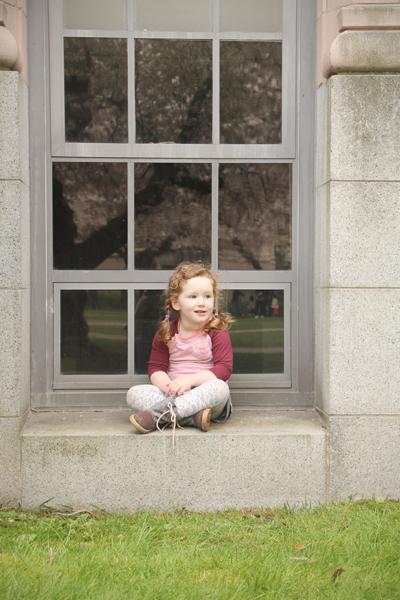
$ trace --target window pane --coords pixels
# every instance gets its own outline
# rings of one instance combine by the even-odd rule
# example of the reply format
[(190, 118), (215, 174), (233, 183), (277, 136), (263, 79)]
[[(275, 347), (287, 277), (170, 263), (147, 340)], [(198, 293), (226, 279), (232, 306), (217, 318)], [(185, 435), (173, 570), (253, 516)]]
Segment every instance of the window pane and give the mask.
[(66, 374), (100, 374), (127, 373), (127, 290), (61, 290), (61, 373)]
[(220, 117), (221, 121), (220, 134), (221, 143), (233, 144), (274, 144), (281, 143), (282, 85), (282, 42), (236, 42), (226, 41), (221, 43), (220, 52), (221, 57), (220, 76)]
[(135, 268), (140, 269), (174, 269), (180, 262), (202, 260), (209, 263), (211, 257), (211, 168), (209, 164), (143, 163), (135, 165)]
[(219, 269), (286, 270), (291, 268), (291, 164), (219, 164)]
[(127, 269), (127, 167), (125, 163), (53, 163), (53, 248), (55, 269)]
[(64, 27), (68, 29), (105, 30), (122, 30), (126, 29), (126, 0), (113, 0), (111, 10), (109, 0), (64, 0), (63, 4), (64, 8)]
[(247, 0), (245, 4), (242, 0), (220, 0), (220, 31), (257, 32), (264, 32), (273, 33), (282, 31), (282, 0)]
[(163, 291), (157, 290), (135, 290), (135, 374), (147, 374), (148, 364), (150, 356), (153, 338), (158, 328), (159, 323), (164, 317), (163, 307), (164, 305), (162, 298)]
[(142, 29), (150, 31), (211, 31), (212, 25), (212, 4), (211, 0), (136, 0), (136, 29)]
[(65, 133), (67, 142), (128, 143), (127, 86), (127, 39), (85, 38), (64, 38), (65, 80)]
[(210, 143), (212, 136), (212, 41), (160, 40), (152, 40), (136, 39), (135, 44), (136, 60), (135, 75), (136, 97), (136, 142), (148, 143), (171, 142), (176, 143)]
[(270, 373), (284, 373), (284, 316), (283, 312), (284, 300), (284, 290), (235, 290), (227, 291), (226, 298), (228, 310), (234, 315), (237, 320), (233, 325), (230, 331), (233, 350), (233, 374)]

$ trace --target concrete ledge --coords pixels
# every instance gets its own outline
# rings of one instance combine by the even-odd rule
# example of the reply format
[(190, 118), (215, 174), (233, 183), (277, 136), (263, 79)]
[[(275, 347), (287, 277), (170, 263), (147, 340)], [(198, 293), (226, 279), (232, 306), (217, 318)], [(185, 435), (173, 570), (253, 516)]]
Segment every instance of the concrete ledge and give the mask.
[(355, 5), (343, 7), (339, 13), (339, 22), (340, 32), (349, 29), (359, 29), (363, 30), (374, 29), (380, 29), (387, 30), (400, 29), (400, 6), (392, 4), (390, 5), (376, 5)]
[(127, 411), (80, 413), (31, 413), (22, 434), (22, 506), (32, 508), (52, 497), (51, 505), (70, 505), (77, 508), (95, 505), (114, 511), (124, 509), (141, 509), (160, 510), (185, 506), (194, 510), (205, 511), (222, 510), (228, 507), (260, 507), (325, 502), (325, 432), (315, 412), (311, 410), (239, 408), (226, 424), (214, 425), (207, 434), (190, 427), (176, 432), (175, 452), (172, 448), (171, 430), (141, 436), (130, 425)]

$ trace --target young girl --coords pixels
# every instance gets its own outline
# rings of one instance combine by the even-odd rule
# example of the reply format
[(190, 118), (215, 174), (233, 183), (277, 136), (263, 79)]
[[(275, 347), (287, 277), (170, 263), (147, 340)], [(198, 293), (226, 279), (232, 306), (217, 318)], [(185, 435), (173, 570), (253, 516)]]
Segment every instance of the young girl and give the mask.
[[(140, 385), (132, 387), (127, 393), (127, 403), (134, 410), (138, 412), (130, 417), (131, 424), (141, 433), (148, 433), (162, 425), (174, 424), (195, 426), (204, 431), (208, 431), (211, 421), (222, 422), (230, 416), (232, 406), (227, 381), (231, 375), (233, 358), (228, 326), (234, 319), (228, 314), (217, 314), (215, 307), (218, 293), (216, 277), (201, 263), (182, 263), (175, 270), (171, 277), (166, 291), (165, 316), (153, 341), (148, 370), (149, 377), (152, 385)], [(172, 310), (179, 312), (179, 319), (171, 320), (170, 315)]]

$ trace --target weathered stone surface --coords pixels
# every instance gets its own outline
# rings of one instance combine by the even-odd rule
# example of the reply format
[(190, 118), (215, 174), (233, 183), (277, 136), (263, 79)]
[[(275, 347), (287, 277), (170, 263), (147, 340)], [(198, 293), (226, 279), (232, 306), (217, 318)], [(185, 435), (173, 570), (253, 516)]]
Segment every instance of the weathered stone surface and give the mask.
[(400, 28), (400, 6), (392, 4), (380, 5), (375, 4), (374, 6), (358, 5), (346, 6), (341, 9), (339, 16), (339, 23), (341, 32), (347, 29), (357, 30), (356, 29), (366, 30), (373, 29), (391, 29)]
[(400, 417), (358, 417), (344, 418), (332, 417), (329, 424), (330, 436), (330, 500), (334, 502), (345, 500), (352, 494), (354, 500), (364, 497), (369, 498), (375, 495), (392, 498), (400, 498), (400, 456), (399, 452), (400, 440)]
[(330, 65), (328, 68), (330, 73), (357, 72), (400, 72), (400, 31), (343, 31), (334, 41), (329, 51)]
[(13, 502), (18, 502), (20, 498), (20, 440), (19, 435), (21, 424), (21, 418), (0, 418), (0, 503)]
[(399, 392), (400, 386), (400, 357), (399, 350), (400, 328), (400, 289), (326, 289), (317, 291), (316, 314), (316, 374), (318, 403), (323, 403), (323, 407), (326, 412), (334, 415), (367, 414), (400, 414)]
[(1, 333), (0, 340), (0, 416), (20, 416), (26, 411), (29, 405), (29, 397), (30, 381), (29, 377), (30, 355), (30, 303), (28, 290), (0, 290), (0, 329)]
[(400, 287), (400, 184), (396, 182), (331, 182), (328, 186), (318, 189), (316, 207), (316, 286), (349, 287), (384, 287), (391, 288)]
[(0, 288), (11, 288), (28, 287), (30, 278), (29, 251), (29, 190), (22, 182), (12, 181), (0, 181), (0, 228), (1, 232), (0, 241)]
[(162, 433), (156, 432), (143, 436), (134, 430), (128, 420), (129, 412), (79, 413), (46, 413), (32, 414), (23, 432), (22, 467), (22, 505), (29, 508), (54, 496), (53, 505), (66, 504), (78, 507), (102, 506), (110, 510), (146, 508), (156, 510), (185, 506), (200, 511), (221, 510), (227, 507), (254, 507), (323, 502), (325, 498), (325, 433), (314, 411), (263, 410), (236, 409), (234, 416), (226, 424), (214, 425), (207, 434), (191, 428), (177, 431), (174, 452), (172, 448), (171, 429)]
[(333, 76), (329, 81), (331, 102), (330, 129), (330, 180), (400, 181), (400, 75), (372, 75), (354, 74)]
[(317, 188), (323, 185), (328, 181), (329, 177), (328, 169), (329, 165), (329, 152), (327, 135), (328, 137), (328, 122), (329, 100), (330, 88), (325, 82), (317, 89), (316, 106), (317, 117), (316, 122), (316, 154), (315, 158), (316, 164), (316, 186)]

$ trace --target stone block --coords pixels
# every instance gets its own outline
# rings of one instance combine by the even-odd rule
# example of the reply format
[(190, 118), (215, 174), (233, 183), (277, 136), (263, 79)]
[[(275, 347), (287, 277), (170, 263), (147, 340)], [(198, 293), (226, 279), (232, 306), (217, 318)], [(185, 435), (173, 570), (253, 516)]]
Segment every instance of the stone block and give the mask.
[(9, 502), (16, 503), (20, 500), (20, 440), (19, 436), (21, 425), (21, 418), (0, 418), (0, 504)]
[(330, 500), (334, 502), (345, 500), (352, 494), (354, 500), (365, 498), (371, 498), (375, 495), (398, 499), (400, 495), (400, 456), (399, 452), (400, 440), (400, 417), (359, 417), (343, 418), (333, 417), (329, 419), (330, 443)]
[(29, 189), (19, 181), (0, 181), (0, 228), (1, 232), (0, 243), (0, 288), (17, 288), (29, 286), (30, 271), (29, 258), (30, 254), (29, 241)]
[(315, 381), (315, 400), (317, 407), (326, 412), (329, 412), (330, 374), (330, 333), (329, 320), (330, 296), (328, 288), (316, 288), (314, 298), (314, 318), (315, 328), (314, 343), (315, 363), (314, 367)]
[(2, 334), (0, 338), (0, 416), (20, 416), (26, 411), (29, 405), (30, 381), (29, 377), (30, 371), (30, 298), (28, 290), (0, 290), (0, 330)]
[[(376, 287), (391, 288), (400, 287), (400, 184), (396, 182), (330, 182), (329, 203), (324, 203), (317, 195), (317, 241), (321, 240), (316, 268), (320, 275), (318, 281), (333, 287)], [(318, 213), (327, 210), (326, 219)], [(329, 270), (325, 278), (323, 270)], [(328, 223), (329, 233), (325, 230)]]
[(317, 188), (316, 195), (314, 229), (314, 281), (317, 288), (328, 286), (330, 267), (329, 261), (330, 257), (329, 238), (329, 202), (330, 184), (325, 185)]
[(31, 508), (53, 496), (52, 505), (68, 504), (77, 507), (101, 506), (113, 511), (124, 509), (172, 510), (183, 506), (198, 511), (216, 511), (231, 507), (273, 507), (287, 503), (291, 505), (314, 504), (325, 501), (325, 432), (314, 411), (256, 410), (237, 409), (226, 424), (213, 425), (207, 434), (192, 428), (177, 431), (173, 451), (171, 429), (143, 436), (134, 430), (128, 420), (129, 411), (95, 413), (31, 413), (23, 433), (22, 460), (22, 503), (25, 508)]
[(400, 181), (400, 74), (348, 74), (332, 76), (329, 81), (331, 102), (330, 149), (330, 179), (344, 181)]
[(5, 71), (0, 71), (0, 129), (1, 133), (0, 140), (0, 179), (11, 180), (22, 179), (28, 186), (29, 180), (28, 142), (29, 132), (28, 124), (27, 91), (26, 85), (17, 72)]
[(316, 336), (318, 372), (316, 376), (317, 381), (323, 378), (324, 382), (319, 384), (320, 392), (322, 386), (324, 409), (332, 415), (365, 415), (400, 414), (399, 392), (400, 386), (400, 357), (399, 350), (400, 328), (400, 289), (328, 289), (324, 295), (321, 290), (317, 290), (317, 307)]
[(316, 186), (317, 188), (325, 184), (329, 178), (328, 168), (329, 164), (328, 156), (330, 150), (327, 145), (328, 125), (328, 115), (329, 107), (328, 103), (329, 97), (329, 87), (325, 82), (317, 89), (316, 106), (317, 117), (316, 122), (316, 155), (315, 159), (316, 163)]

